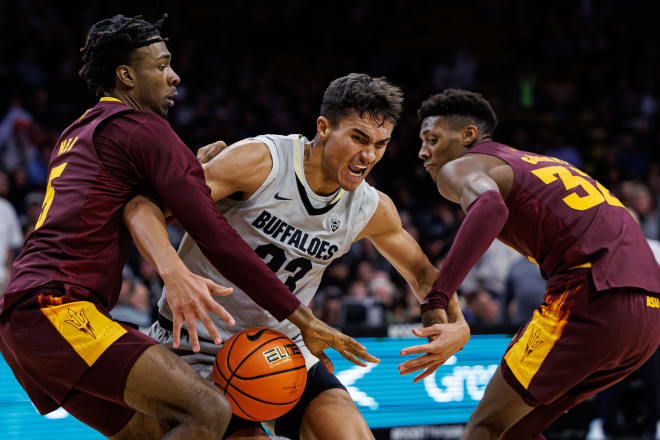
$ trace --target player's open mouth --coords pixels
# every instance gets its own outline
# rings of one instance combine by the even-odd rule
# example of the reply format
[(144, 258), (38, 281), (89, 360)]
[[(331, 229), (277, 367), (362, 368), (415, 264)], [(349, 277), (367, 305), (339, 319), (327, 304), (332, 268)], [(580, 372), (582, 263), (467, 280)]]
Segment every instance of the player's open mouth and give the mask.
[(352, 164), (348, 166), (349, 173), (357, 177), (362, 177), (364, 174), (367, 168), (366, 166), (356, 165), (357, 164)]
[(175, 92), (171, 94), (167, 96), (166, 95), (166, 100), (169, 107), (173, 107), (174, 105), (174, 99), (177, 95), (179, 93)]

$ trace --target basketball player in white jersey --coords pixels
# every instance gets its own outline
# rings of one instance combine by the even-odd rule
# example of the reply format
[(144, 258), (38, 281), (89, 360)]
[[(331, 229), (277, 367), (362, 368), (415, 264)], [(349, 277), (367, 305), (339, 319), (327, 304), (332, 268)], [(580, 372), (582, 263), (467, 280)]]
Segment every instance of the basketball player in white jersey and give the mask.
[[(205, 165), (205, 177), (217, 206), (231, 225), (305, 305), (310, 302), (328, 265), (350, 249), (351, 242), (367, 237), (405, 278), (420, 301), (425, 298), (437, 276), (437, 271), (414, 240), (403, 228), (397, 211), (390, 198), (367, 184), (364, 179), (383, 155), (401, 111), (402, 92), (383, 78), (374, 78), (361, 74), (351, 74), (331, 82), (324, 96), (315, 137), (311, 141), (300, 135), (281, 136), (273, 135), (260, 136), (239, 142), (227, 148)], [(321, 362), (304, 347), (299, 329), (287, 321), (279, 322), (221, 275), (203, 255), (192, 239), (185, 237), (178, 254), (193, 272), (235, 289), (232, 295), (217, 299), (237, 322), (232, 328), (218, 318), (214, 322), (225, 340), (238, 331), (257, 326), (266, 326), (283, 332), (299, 344), (308, 364), (308, 383), (302, 399), (291, 411), (274, 422), (275, 434), (295, 439), (373, 439), (372, 434), (346, 390), (332, 373), (332, 365), (322, 351), (314, 350)], [(443, 358), (436, 353), (437, 363), (417, 378), (426, 377), (468, 341), (469, 331), (455, 296), (447, 310), (435, 309), (423, 314), (424, 325), (440, 324), (445, 352)], [(159, 224), (158, 230), (149, 230), (150, 240), (167, 248), (168, 242), (160, 211), (154, 204), (140, 196), (125, 208), (125, 222), (134, 235), (138, 232), (144, 237), (146, 223)], [(200, 327), (201, 353), (193, 353), (182, 340), (178, 353), (205, 377), (210, 375), (217, 347), (203, 339), (210, 337)], [(153, 338), (171, 347), (172, 315), (163, 296), (160, 303), (160, 318), (148, 332)], [(268, 438), (259, 424), (233, 417), (224, 438)], [(343, 355), (357, 364), (360, 360), (344, 350)]]

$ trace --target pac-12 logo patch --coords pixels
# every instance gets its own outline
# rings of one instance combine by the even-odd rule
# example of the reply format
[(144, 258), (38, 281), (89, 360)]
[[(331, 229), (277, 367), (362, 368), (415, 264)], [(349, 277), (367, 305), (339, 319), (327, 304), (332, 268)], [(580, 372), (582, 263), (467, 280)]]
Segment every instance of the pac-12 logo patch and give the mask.
[(339, 228), (341, 224), (341, 220), (335, 215), (330, 215), (327, 220), (327, 226), (331, 231), (332, 232), (336, 232)]

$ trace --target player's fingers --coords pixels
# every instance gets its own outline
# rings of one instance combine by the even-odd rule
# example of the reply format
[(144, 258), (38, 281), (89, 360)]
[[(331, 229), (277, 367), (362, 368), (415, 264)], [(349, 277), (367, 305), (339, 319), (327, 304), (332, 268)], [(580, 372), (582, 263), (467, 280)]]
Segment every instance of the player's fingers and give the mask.
[(366, 347), (361, 344), (356, 340), (350, 336), (344, 335), (344, 344), (354, 350), (364, 351), (365, 352), (367, 351)]
[(218, 316), (229, 325), (231, 326), (235, 325), (235, 320), (231, 315), (226, 309), (216, 302), (210, 298), (207, 303), (207, 309), (211, 312)]
[(427, 368), (424, 372), (420, 374), (413, 379), (413, 382), (416, 383), (424, 379), (434, 373), (438, 369), (440, 365), (438, 365), (431, 367)]
[(400, 375), (405, 375), (418, 371), (422, 370), (431, 366), (434, 363), (424, 363), (426, 364), (421, 364), (414, 367), (408, 368), (401, 370), (400, 371)]
[(213, 295), (221, 296), (225, 296), (229, 295), (233, 292), (233, 288), (229, 287), (222, 286), (208, 279), (205, 279), (205, 282), (208, 288), (210, 293)]
[(422, 337), (427, 337), (439, 334), (443, 331), (441, 326), (436, 324), (428, 327), (418, 328), (413, 328), (412, 332), (415, 336)]
[(206, 153), (208, 150), (210, 146), (209, 145), (198, 148), (196, 156), (201, 165), (202, 164), (206, 163)]
[(183, 323), (183, 318), (181, 312), (173, 311), (173, 329), (172, 334), (173, 344), (173, 348), (178, 348), (180, 343), (180, 336), (181, 330)]
[(325, 353), (321, 351), (321, 352), (317, 353), (313, 353), (320, 361), (329, 372), (332, 373), (334, 372), (334, 367), (332, 363)]
[(355, 356), (356, 356), (365, 361), (372, 363), (379, 363), (380, 359), (374, 356), (367, 352), (365, 348), (358, 344), (358, 346), (349, 345), (345, 351), (350, 353)]
[(368, 365), (367, 364), (363, 362), (358, 358), (349, 352), (347, 351), (343, 351), (339, 353), (346, 359), (350, 362), (357, 365), (362, 367), (366, 367)]
[(431, 344), (423, 344), (421, 345), (413, 346), (405, 348), (400, 351), (400, 355), (404, 356), (412, 354), (416, 354), (427, 353), (429, 352), (431, 348)]
[(197, 353), (200, 350), (197, 329), (197, 325), (196, 318), (192, 312), (185, 315), (188, 333), (192, 347), (193, 352)]
[(203, 164), (207, 163), (227, 147), (226, 143), (222, 141), (218, 141), (200, 148), (197, 153), (197, 157), (200, 163)]
[(210, 336), (213, 341), (216, 345), (220, 345), (222, 343), (222, 339), (215, 325), (212, 320), (206, 312), (202, 310), (198, 315), (198, 317), (206, 329)]
[(402, 375), (425, 368), (428, 365), (433, 363), (433, 358), (429, 355), (424, 355), (405, 362), (399, 365), (399, 370)]

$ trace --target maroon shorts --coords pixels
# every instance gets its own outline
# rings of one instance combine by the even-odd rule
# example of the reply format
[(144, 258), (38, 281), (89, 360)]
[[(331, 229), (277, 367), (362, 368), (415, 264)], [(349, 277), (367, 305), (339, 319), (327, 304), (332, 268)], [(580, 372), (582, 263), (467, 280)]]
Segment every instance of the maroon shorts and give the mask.
[(543, 438), (540, 433), (558, 417), (572, 407), (619, 381), (638, 368), (656, 351), (660, 342), (660, 302), (658, 295), (636, 288), (618, 288), (599, 292), (595, 290), (588, 271), (577, 271), (546, 291), (544, 302), (531, 319), (516, 335), (509, 346), (501, 364), (501, 370), (507, 383), (517, 391), (525, 401), (536, 408), (508, 431), (504, 437), (517, 440)]
[(132, 367), (142, 353), (157, 342), (129, 326), (116, 322), (89, 301), (80, 301), (67, 295), (63, 297), (36, 293), (0, 316), (0, 350), (5, 360), (24, 389), (41, 414), (50, 412), (61, 406), (75, 417), (107, 436), (114, 435), (126, 425), (135, 412), (126, 405), (123, 397), (126, 379)]

